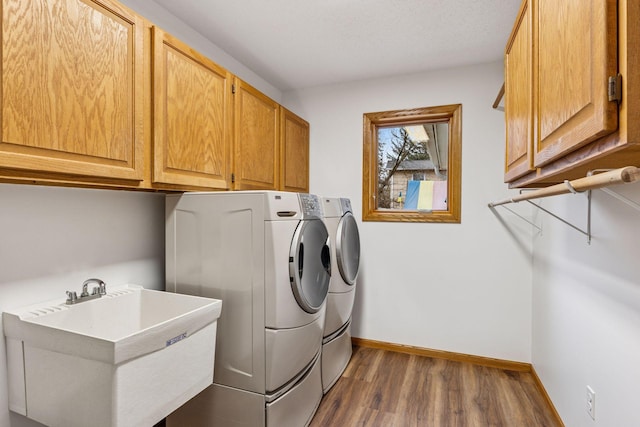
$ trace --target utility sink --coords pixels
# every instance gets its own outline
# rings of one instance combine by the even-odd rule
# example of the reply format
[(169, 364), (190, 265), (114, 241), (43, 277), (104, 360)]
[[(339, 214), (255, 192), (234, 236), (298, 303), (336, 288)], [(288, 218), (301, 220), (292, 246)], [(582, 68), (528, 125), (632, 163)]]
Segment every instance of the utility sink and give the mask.
[(9, 404), (11, 410), (50, 426), (152, 426), (212, 383), (217, 321), (221, 312), (221, 300), (144, 289), (135, 284), (108, 289), (106, 296), (68, 306), (63, 298), (3, 313), (4, 333), (6, 337), (9, 378)]

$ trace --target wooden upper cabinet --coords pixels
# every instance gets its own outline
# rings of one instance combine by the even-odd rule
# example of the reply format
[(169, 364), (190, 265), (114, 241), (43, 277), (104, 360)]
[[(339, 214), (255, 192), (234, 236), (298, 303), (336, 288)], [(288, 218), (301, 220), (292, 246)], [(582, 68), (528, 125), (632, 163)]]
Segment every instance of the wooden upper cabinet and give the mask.
[[(507, 135), (506, 180), (512, 188), (541, 187), (586, 176), (589, 172), (598, 169), (611, 169), (640, 164), (640, 89), (640, 59), (637, 42), (640, 38), (640, 3), (636, 0), (584, 0), (578, 1), (524, 0), (505, 53), (505, 112)], [(532, 131), (526, 126), (527, 102), (532, 104)], [(531, 62), (527, 61), (526, 47), (532, 48)], [(531, 23), (531, 32), (523, 31), (527, 22)], [(530, 62), (531, 75), (527, 76), (527, 66)], [(528, 42), (523, 41), (528, 33), (532, 39)], [(533, 159), (527, 171), (527, 164), (532, 154)], [(521, 61), (518, 54), (526, 58)]]
[(617, 50), (617, 0), (587, 0), (573, 1), (537, 0), (537, 24), (538, 34), (535, 45), (538, 96), (536, 114), (538, 140), (535, 147), (534, 166), (541, 166), (616, 130), (618, 126), (618, 104), (608, 100), (608, 78), (618, 73)]
[(251, 189), (277, 190), (279, 185), (279, 105), (274, 101), (236, 77), (235, 82), (234, 107), (234, 162), (235, 190)]
[(1, 0), (2, 50), (0, 104), (0, 181), (107, 187), (178, 190), (245, 189), (308, 191), (308, 123), (284, 109), (274, 101), (191, 48), (113, 0)]
[(190, 187), (228, 189), (230, 185), (230, 170), (232, 111), (231, 87), (232, 77), (230, 73), (159, 28), (153, 27), (154, 110), (153, 183), (172, 184)]
[(280, 189), (285, 191), (304, 192), (309, 192), (309, 124), (304, 120), (282, 106), (279, 114), (281, 123), (280, 128), (280, 148), (281, 152), (280, 171)]
[(143, 78), (143, 20), (117, 3), (107, 0), (2, 0), (2, 83), (0, 119), (2, 123), (2, 136), (0, 144), (0, 170), (28, 177), (32, 173), (49, 176), (88, 177), (111, 180), (133, 180), (132, 185), (143, 179)]
[(531, 5), (532, 0), (524, 0), (522, 4), (513, 29), (505, 50), (505, 93), (509, 95), (505, 97), (506, 136), (507, 143), (505, 173), (505, 181), (511, 181), (533, 170), (533, 73), (532, 54), (533, 26), (532, 19), (533, 11)]

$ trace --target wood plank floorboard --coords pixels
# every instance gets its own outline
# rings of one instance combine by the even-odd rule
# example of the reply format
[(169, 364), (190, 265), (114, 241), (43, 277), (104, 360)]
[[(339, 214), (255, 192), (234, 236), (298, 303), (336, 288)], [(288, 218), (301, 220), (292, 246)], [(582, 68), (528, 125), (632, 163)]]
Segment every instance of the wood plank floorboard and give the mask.
[(537, 388), (531, 373), (505, 370), (466, 363), (371, 348), (354, 346), (352, 359), (342, 376), (324, 397), (309, 427), (518, 427), (562, 427), (556, 421), (551, 410)]

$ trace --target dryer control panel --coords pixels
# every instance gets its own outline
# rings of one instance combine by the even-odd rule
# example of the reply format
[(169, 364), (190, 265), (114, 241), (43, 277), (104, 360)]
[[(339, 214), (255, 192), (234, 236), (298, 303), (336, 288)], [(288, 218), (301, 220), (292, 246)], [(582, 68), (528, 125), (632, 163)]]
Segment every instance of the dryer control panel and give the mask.
[(346, 198), (340, 198), (340, 201), (342, 210), (342, 214), (345, 214), (349, 212), (353, 212), (352, 209), (350, 199)]
[(317, 195), (302, 193), (298, 195), (303, 213), (304, 218), (322, 218), (322, 211), (320, 201)]

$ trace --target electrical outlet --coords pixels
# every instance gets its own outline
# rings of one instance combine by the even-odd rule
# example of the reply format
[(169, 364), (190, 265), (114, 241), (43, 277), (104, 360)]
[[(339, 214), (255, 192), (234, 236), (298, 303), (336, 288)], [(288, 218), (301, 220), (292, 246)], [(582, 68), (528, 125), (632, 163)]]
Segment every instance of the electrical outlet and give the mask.
[(595, 420), (595, 391), (589, 386), (587, 386), (586, 397), (587, 407), (587, 411), (593, 420)]

